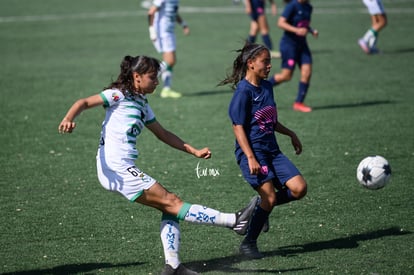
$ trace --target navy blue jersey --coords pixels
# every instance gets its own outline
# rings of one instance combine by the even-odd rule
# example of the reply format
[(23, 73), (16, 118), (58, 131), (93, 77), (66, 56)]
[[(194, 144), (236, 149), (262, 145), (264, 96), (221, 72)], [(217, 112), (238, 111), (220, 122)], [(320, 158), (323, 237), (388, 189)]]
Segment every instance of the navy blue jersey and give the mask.
[[(262, 80), (259, 88), (251, 84), (243, 78), (238, 84), (229, 106), (229, 115), (233, 125), (243, 125), (244, 130), (249, 141), (251, 147), (254, 152), (259, 152), (274, 153), (279, 152), (279, 147), (277, 143), (274, 131), (277, 123), (277, 110), (273, 95), (273, 89), (271, 83), (266, 80)], [(243, 152), (236, 139), (236, 157), (239, 161), (243, 153)]]
[[(307, 28), (310, 26), (311, 16), (313, 8), (308, 2), (300, 4), (297, 0), (293, 0), (285, 6), (285, 8), (281, 16), (285, 18), (289, 24), (296, 27), (300, 27)], [(299, 36), (292, 32), (286, 31), (284, 33), (284, 38), (289, 40), (299, 42), (303, 42), (302, 43), (306, 41), (306, 36)]]

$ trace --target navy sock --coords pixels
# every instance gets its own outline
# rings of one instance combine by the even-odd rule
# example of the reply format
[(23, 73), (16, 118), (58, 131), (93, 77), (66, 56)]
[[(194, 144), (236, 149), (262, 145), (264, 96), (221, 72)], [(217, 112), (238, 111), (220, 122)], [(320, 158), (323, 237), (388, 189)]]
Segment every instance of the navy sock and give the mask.
[(266, 35), (262, 35), (262, 39), (264, 43), (265, 46), (270, 50), (272, 50), (273, 49), (272, 44), (272, 42), (269, 35), (267, 33)]
[(296, 102), (300, 102), (303, 103), (305, 99), (306, 95), (308, 91), (309, 85), (309, 83), (299, 82), (298, 94), (297, 95)]
[(276, 192), (276, 205), (279, 205), (287, 203), (294, 200), (298, 200), (296, 198), (292, 196), (291, 191), (288, 189), (283, 189)]
[(245, 239), (248, 241), (256, 241), (262, 229), (265, 222), (268, 218), (270, 214), (270, 212), (268, 212), (263, 209), (259, 206), (257, 206), (254, 213), (248, 229), (248, 232)]
[(256, 36), (250, 35), (249, 35), (247, 39), (247, 42), (251, 44), (254, 43), (255, 43), (256, 39)]

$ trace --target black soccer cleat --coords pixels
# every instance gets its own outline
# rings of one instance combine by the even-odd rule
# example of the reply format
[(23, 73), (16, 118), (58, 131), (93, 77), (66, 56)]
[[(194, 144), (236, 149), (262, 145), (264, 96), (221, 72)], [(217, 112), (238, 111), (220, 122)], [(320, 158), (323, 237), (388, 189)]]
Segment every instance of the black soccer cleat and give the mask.
[(251, 241), (243, 240), (243, 241), (240, 246), (239, 250), (241, 254), (247, 258), (252, 259), (260, 259), (264, 257), (265, 256), (261, 253), (259, 251), (257, 247), (257, 242), (255, 241)]
[(249, 224), (255, 209), (257, 205), (260, 201), (260, 196), (254, 196), (246, 207), (236, 213), (236, 220), (235, 224), (232, 229), (238, 234), (241, 235), (245, 235), (249, 226)]
[(175, 269), (174, 269), (168, 264), (166, 264), (163, 271), (162, 271), (161, 275), (196, 275), (200, 274), (187, 268), (182, 264), (181, 264)]

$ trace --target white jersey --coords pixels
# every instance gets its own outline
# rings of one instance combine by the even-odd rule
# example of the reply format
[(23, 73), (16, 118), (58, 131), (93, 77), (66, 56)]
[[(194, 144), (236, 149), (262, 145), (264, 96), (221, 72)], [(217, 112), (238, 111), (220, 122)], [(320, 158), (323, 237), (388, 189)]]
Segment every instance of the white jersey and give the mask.
[(166, 33), (173, 33), (174, 31), (179, 5), (179, 0), (154, 0), (152, 4), (158, 8), (158, 10), (154, 16), (154, 21), (153, 25), (158, 35), (162, 37)]
[(382, 3), (381, 0), (363, 0), (363, 2), (366, 6), (370, 15), (385, 14), (385, 11)]
[(156, 120), (155, 116), (145, 96), (141, 95), (133, 95), (126, 91), (125, 96), (119, 89), (110, 89), (103, 91), (100, 95), (104, 101), (104, 105), (106, 112), (105, 120), (103, 120), (100, 144), (98, 154), (101, 158), (105, 158), (107, 162), (118, 163), (123, 160), (128, 159), (136, 160), (138, 156), (138, 151), (136, 148), (137, 137), (146, 125)]

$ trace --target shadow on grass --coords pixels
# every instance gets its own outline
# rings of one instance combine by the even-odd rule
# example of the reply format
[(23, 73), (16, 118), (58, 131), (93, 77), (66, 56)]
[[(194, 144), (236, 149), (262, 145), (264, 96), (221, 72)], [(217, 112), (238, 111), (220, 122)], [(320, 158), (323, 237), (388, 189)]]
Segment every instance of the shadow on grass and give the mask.
[(188, 94), (185, 94), (185, 97), (205, 96), (219, 95), (233, 93), (233, 91), (231, 90), (223, 90), (215, 91), (211, 90), (213, 91), (200, 91)]
[[(313, 242), (309, 243), (280, 247), (276, 250), (263, 252), (265, 258), (275, 257), (276, 256), (287, 257), (294, 256), (301, 253), (306, 253), (319, 251), (329, 249), (353, 249), (358, 247), (360, 241), (364, 241), (377, 239), (389, 236), (399, 236), (413, 234), (409, 231), (403, 231), (398, 227), (391, 227), (391, 228), (352, 235), (347, 237), (334, 239), (326, 241)], [(185, 263), (186, 266), (199, 272), (219, 271), (225, 273), (243, 274), (262, 273), (275, 273), (296, 272), (314, 269), (316, 267), (309, 267), (286, 269), (253, 268), (244, 269), (232, 267), (232, 265), (249, 260), (239, 254), (230, 256), (212, 259), (204, 261), (194, 261)], [(93, 274), (93, 270), (144, 265), (144, 263), (138, 262), (136, 263), (113, 264), (109, 263), (91, 263), (63, 265), (48, 269), (31, 270), (6, 273), (2, 273), (2, 275), (39, 275), (54, 274), (58, 275), (63, 274), (76, 274), (80, 273), (85, 274)], [(261, 260), (252, 260), (256, 262)]]
[(351, 108), (368, 106), (379, 105), (387, 104), (391, 104), (395, 103), (394, 101), (386, 100), (381, 100), (383, 101), (377, 100), (379, 101), (368, 101), (356, 103), (335, 104), (331, 105), (321, 106), (316, 106), (311, 108), (314, 110), (334, 109), (341, 108)]
[(414, 52), (414, 48), (399, 48), (401, 49), (387, 50), (389, 49), (382, 51), (380, 51), (380, 54), (396, 54), (409, 53)]
[[(295, 245), (280, 247), (275, 255), (287, 256), (301, 253), (305, 253), (312, 252), (329, 249), (351, 249), (359, 247), (359, 242), (362, 241), (377, 239), (389, 236), (399, 236), (403, 235), (412, 234), (412, 232), (408, 231), (403, 231), (397, 227), (391, 227), (391, 228), (375, 231), (353, 235), (347, 237), (335, 239), (327, 241), (314, 242), (300, 245)], [(272, 255), (265, 255), (268, 256), (274, 256)], [(269, 253), (272, 254), (272, 252)]]
[[(387, 229), (374, 231), (353, 235), (347, 237), (317, 242), (280, 247), (276, 250), (263, 252), (265, 258), (275, 257), (276, 256), (287, 257), (294, 256), (300, 253), (307, 253), (330, 249), (353, 249), (358, 247), (360, 241), (364, 241), (382, 238), (389, 236), (399, 236), (413, 233), (409, 231), (401, 231), (401, 229), (397, 227), (392, 227)], [(242, 269), (233, 267), (230, 265), (249, 260), (239, 255), (235, 255), (226, 257), (213, 259), (205, 261), (194, 261), (185, 263), (186, 266), (199, 272), (218, 271), (225, 273), (245, 274), (260, 273), (279, 273), (304, 271), (314, 269), (316, 267), (308, 267), (289, 269), (271, 269), (267, 268), (247, 269)]]
[(0, 273), (3, 275), (53, 275), (59, 275), (63, 274), (67, 275), (74, 274), (88, 274), (88, 272), (92, 272), (89, 274), (95, 274), (94, 270), (112, 268), (120, 267), (137, 266), (145, 264), (137, 261), (137, 263), (125, 263), (121, 264), (101, 263), (95, 263), (73, 264), (63, 265), (48, 269), (30, 270), (14, 272), (6, 273)]
[[(253, 260), (247, 259), (240, 255), (234, 255), (225, 257), (212, 259), (204, 261), (198, 261), (188, 262), (184, 263), (185, 266), (191, 269), (201, 273), (208, 272), (219, 272), (225, 274), (233, 273), (236, 274), (247, 274), (270, 273), (276, 273), (274, 274), (289, 272), (297, 272), (301, 271), (314, 269), (316, 267), (291, 268), (292, 269), (273, 268), (275, 269), (263, 268), (250, 268), (241, 268), (233, 267), (232, 265), (245, 261), (256, 261), (258, 266), (260, 266), (260, 260)], [(274, 251), (265, 253), (265, 257), (269, 257), (274, 256), (279, 254), (280, 255), (279, 251)]]

